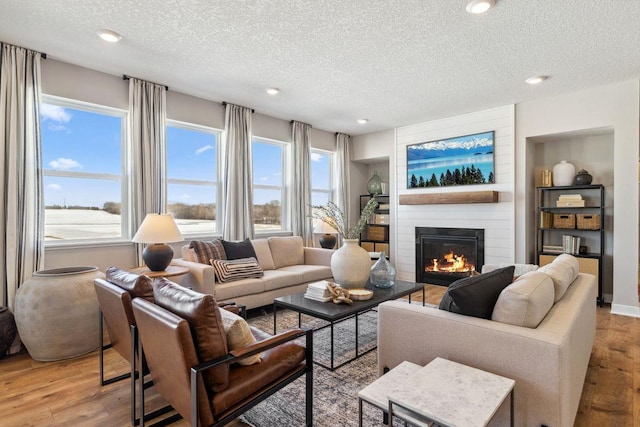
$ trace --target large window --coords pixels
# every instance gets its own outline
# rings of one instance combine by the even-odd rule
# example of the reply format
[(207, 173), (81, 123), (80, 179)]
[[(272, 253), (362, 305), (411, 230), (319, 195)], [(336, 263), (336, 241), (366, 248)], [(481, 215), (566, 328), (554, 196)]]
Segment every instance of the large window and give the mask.
[(284, 186), (285, 143), (277, 141), (254, 138), (252, 142), (253, 182), (254, 224), (256, 233), (273, 230), (283, 230), (283, 211), (285, 203)]
[(313, 206), (325, 205), (331, 200), (332, 178), (332, 167), (333, 153), (326, 151), (311, 149), (311, 197)]
[(172, 121), (168, 121), (167, 132), (167, 211), (173, 214), (182, 235), (210, 235), (218, 230), (216, 223), (217, 214), (218, 178), (218, 152), (220, 132), (214, 129)]
[(40, 108), (45, 219), (45, 241), (52, 241), (112, 239), (123, 237), (126, 233), (122, 213), (127, 211), (123, 207), (124, 184), (123, 175), (123, 147), (125, 143), (126, 111), (100, 106), (45, 96)]

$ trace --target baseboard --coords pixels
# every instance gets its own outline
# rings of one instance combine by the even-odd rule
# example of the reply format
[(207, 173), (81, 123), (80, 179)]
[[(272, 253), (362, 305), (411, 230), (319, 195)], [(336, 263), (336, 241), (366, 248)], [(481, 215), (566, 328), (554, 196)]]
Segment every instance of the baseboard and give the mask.
[(611, 304), (611, 314), (623, 315), (632, 317), (636, 317), (640, 318), (640, 307), (636, 306), (631, 306), (616, 304)]

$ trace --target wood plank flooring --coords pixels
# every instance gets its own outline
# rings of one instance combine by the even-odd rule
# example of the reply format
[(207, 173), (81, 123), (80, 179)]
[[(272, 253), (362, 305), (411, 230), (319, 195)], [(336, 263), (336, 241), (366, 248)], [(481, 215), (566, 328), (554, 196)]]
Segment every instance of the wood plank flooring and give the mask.
[[(26, 426), (129, 426), (129, 382), (123, 381), (103, 387), (99, 386), (98, 353), (95, 351), (85, 356), (60, 362), (38, 362), (31, 359), (26, 352), (0, 359), (0, 427)], [(609, 306), (597, 309), (597, 333), (575, 426), (597, 427), (606, 426), (627, 427), (640, 426), (640, 319), (621, 316), (611, 315)], [(115, 351), (107, 351), (106, 356), (106, 366), (107, 376), (128, 371), (128, 365)], [(426, 301), (437, 305), (446, 287), (426, 285)], [(161, 398), (150, 389), (147, 394), (147, 407), (158, 408), (164, 404)], [(233, 427), (246, 426), (241, 422), (237, 421), (229, 425)], [(180, 427), (189, 425), (183, 420), (173, 425)], [(412, 296), (416, 300), (421, 300), (421, 293), (417, 293)], [(353, 426), (357, 423), (355, 413)]]

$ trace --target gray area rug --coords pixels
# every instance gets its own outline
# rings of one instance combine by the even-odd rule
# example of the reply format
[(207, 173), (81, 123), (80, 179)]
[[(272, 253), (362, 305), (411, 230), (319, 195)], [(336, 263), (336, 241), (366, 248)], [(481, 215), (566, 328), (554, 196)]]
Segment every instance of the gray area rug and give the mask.
[[(313, 425), (319, 427), (358, 426), (358, 391), (377, 379), (377, 354), (374, 350), (332, 372), (314, 364)], [(305, 378), (300, 378), (243, 415), (242, 420), (256, 427), (297, 427), (305, 425)], [(355, 323), (353, 318), (334, 326), (336, 364), (354, 356)], [(360, 348), (365, 350), (374, 347), (376, 343), (377, 313), (373, 311), (359, 316), (359, 340)], [(330, 351), (329, 328), (314, 332), (314, 356), (320, 359), (323, 363), (328, 364)], [(363, 426), (382, 426), (382, 411), (364, 402), (363, 407)], [(298, 325), (298, 317), (296, 313), (288, 310), (278, 311), (278, 332)], [(273, 313), (249, 319), (250, 324), (268, 332), (273, 333)], [(327, 323), (303, 315), (303, 326), (316, 327)]]

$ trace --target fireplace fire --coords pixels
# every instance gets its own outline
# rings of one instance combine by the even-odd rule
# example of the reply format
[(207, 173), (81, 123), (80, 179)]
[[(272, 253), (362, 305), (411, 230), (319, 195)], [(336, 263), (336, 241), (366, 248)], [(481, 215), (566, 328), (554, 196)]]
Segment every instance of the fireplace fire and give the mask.
[(470, 276), (484, 264), (484, 230), (476, 229), (416, 227), (416, 282), (447, 285), (458, 279)]

